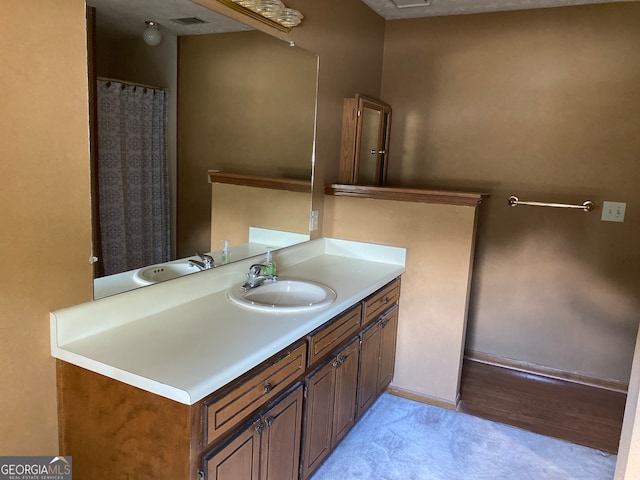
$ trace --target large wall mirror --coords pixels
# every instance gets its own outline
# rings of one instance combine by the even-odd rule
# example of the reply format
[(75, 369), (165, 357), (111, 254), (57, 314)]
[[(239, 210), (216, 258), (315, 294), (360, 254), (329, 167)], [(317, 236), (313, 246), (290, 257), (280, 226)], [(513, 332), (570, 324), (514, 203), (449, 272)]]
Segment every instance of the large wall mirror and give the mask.
[[(278, 248), (309, 239), (310, 192), (315, 124), (318, 56), (186, 0), (89, 0), (89, 73), (96, 91), (92, 94), (92, 171), (94, 190), (94, 255), (100, 260), (95, 264), (94, 297), (98, 298), (201, 270), (207, 254), (214, 258), (214, 266), (263, 253), (268, 246)], [(158, 22), (162, 41), (153, 47), (142, 41), (146, 21)], [(283, 180), (283, 185), (296, 185), (295, 192), (264, 187), (264, 179)], [(223, 252), (226, 239), (230, 253)], [(237, 177), (250, 178), (248, 184)], [(224, 180), (227, 173), (234, 181)]]

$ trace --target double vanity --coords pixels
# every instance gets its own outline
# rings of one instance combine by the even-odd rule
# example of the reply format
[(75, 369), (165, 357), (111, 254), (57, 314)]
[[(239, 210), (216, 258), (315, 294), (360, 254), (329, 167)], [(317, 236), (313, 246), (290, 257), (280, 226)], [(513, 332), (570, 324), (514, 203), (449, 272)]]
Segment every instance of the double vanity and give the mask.
[(51, 354), (57, 358), (61, 453), (74, 457), (74, 470), (84, 479), (129, 478), (168, 479), (307, 479), (391, 381), (393, 374), (401, 274), (405, 264), (405, 249), (323, 238), (275, 251), (279, 281), (240, 291), (251, 265), (262, 261), (257, 257), (51, 313)]

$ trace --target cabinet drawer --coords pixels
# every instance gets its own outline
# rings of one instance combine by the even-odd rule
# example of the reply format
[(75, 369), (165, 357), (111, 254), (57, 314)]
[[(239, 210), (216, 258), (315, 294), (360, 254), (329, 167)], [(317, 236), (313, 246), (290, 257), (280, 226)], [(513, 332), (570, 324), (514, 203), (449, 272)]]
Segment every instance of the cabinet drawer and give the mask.
[(283, 391), (304, 373), (306, 365), (306, 343), (302, 343), (294, 349), (267, 366), (246, 378), (227, 392), (204, 403), (204, 411), (206, 428), (204, 433), (205, 445), (209, 444), (218, 437), (243, 421), (250, 415), (267, 402)]
[(363, 326), (369, 323), (398, 303), (400, 294), (400, 279), (396, 279), (389, 284), (373, 294), (363, 301)]
[(354, 308), (330, 321), (329, 323), (308, 335), (309, 347), (309, 365), (313, 364), (324, 356), (329, 354), (333, 350), (341, 344), (352, 338), (359, 329), (360, 326), (362, 307), (359, 305)]

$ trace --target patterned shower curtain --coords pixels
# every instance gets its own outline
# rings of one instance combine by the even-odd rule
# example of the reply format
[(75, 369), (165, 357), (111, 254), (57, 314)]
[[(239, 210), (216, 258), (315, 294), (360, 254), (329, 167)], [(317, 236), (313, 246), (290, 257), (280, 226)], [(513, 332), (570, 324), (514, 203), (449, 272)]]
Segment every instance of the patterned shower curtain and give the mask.
[(97, 94), (99, 218), (105, 276), (170, 260), (169, 190), (166, 140), (167, 136), (167, 117), (168, 91), (131, 85), (111, 80), (98, 80)]

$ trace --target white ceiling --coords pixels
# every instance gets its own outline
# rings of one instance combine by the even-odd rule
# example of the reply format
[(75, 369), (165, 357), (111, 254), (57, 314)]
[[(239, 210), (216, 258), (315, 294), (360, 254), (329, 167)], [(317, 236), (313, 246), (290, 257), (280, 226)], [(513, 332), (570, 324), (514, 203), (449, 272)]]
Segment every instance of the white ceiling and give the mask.
[[(96, 7), (99, 27), (113, 35), (140, 35), (144, 29), (146, 19), (158, 22), (165, 34), (184, 35), (250, 30), (253, 28), (214, 12), (189, 0), (87, 0), (88, 5)], [(586, 4), (615, 2), (621, 0), (361, 0), (386, 20), (409, 18), (465, 14)], [(208, 23), (196, 25), (181, 25), (173, 21), (175, 18), (198, 18)]]
[[(216, 33), (247, 30), (254, 30), (248, 26), (219, 14), (188, 0), (87, 0), (88, 5), (96, 8), (98, 25), (101, 30), (107, 31), (112, 35), (120, 35), (124, 36), (141, 35), (145, 27), (145, 21), (157, 21), (164, 34), (185, 35)], [(177, 19), (195, 17), (208, 23), (193, 25), (181, 25), (173, 20)]]
[(611, 3), (626, 0), (362, 0), (366, 4), (381, 16), (388, 20), (397, 19), (479, 13), (540, 8), (555, 7), (601, 3)]

